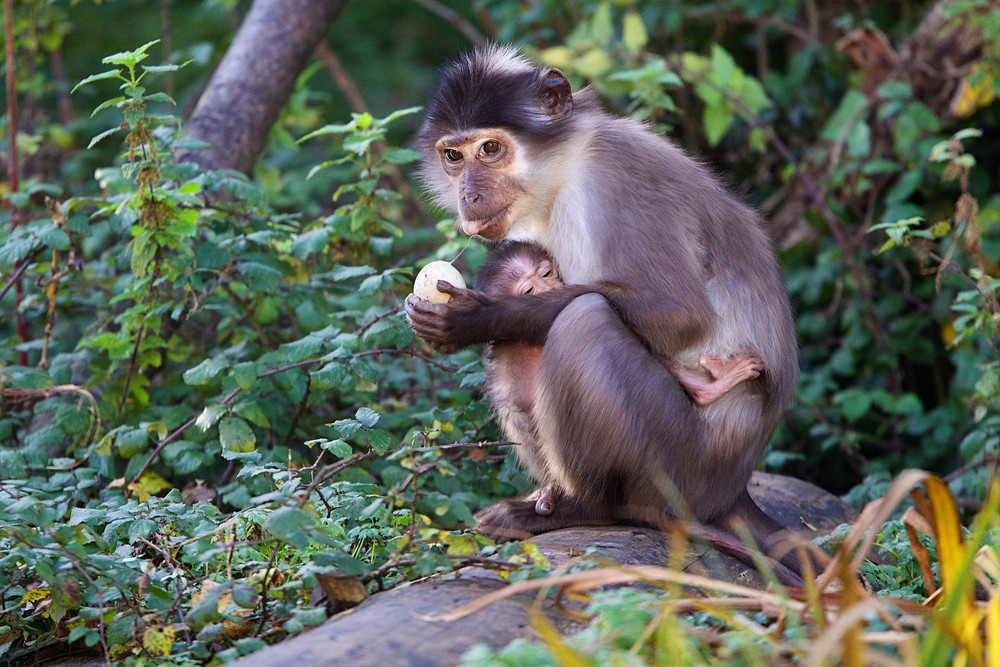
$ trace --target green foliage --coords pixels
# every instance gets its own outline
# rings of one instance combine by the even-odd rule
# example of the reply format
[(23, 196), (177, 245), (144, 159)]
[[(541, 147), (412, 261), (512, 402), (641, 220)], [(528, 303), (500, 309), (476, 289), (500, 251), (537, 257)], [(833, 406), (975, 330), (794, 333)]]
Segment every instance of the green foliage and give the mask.
[[(527, 489), (526, 477), (493, 446), (498, 435), (478, 391), (483, 375), (477, 350), (441, 358), (416, 342), (400, 311), (414, 266), (429, 258), (464, 258), (474, 268), (485, 253), (446, 220), (433, 224), (406, 178), (417, 153), (405, 147), (438, 64), (466, 45), (419, 3), (350, 3), (336, 27), (353, 37), (337, 49), (373, 107), (398, 113), (349, 112), (320, 66), (302, 74), (253, 175), (205, 171), (174, 156), (200, 147), (183, 133), (177, 110), (190, 105), (229, 40), (234, 2), (197, 2), (198, 12), (173, 11), (172, 53), (155, 37), (162, 29), (159, 13), (140, 3), (54, 3), (30, 0), (14, 10), (15, 84), (24, 111), (18, 136), (2, 135), (4, 152), (18, 148), (24, 179), (0, 190), (13, 222), (0, 239), (0, 653), (15, 661), (57, 641), (79, 641), (122, 661), (191, 664), (228, 660), (320, 622), (349, 601), (309, 602), (327, 574), (353, 578), (370, 592), (493, 554), (509, 577), (527, 577), (546, 565), (517, 568), (514, 550), (462, 531), (485, 504)], [(1000, 229), (997, 135), (1000, 10), (978, 0), (947, 2), (947, 14), (990, 35), (949, 110), (901, 78), (869, 86), (833, 42), (856, 25), (882, 31), (899, 47), (932, 3), (915, 4), (904, 21), (878, 4), (815, 23), (799, 4), (745, 0), (721, 4), (619, 0), (446, 2), (493, 39), (515, 42), (540, 61), (563, 68), (575, 85), (593, 85), (606, 104), (651, 124), (727, 174), (771, 219), (796, 314), (803, 372), (798, 394), (764, 464), (811, 479), (859, 504), (882, 495), (892, 474), (908, 466), (940, 470), (968, 508), (980, 504), (1000, 445), (1000, 364), (997, 360)], [(598, 663), (784, 660), (784, 656), (709, 614), (682, 615), (656, 626), (655, 642), (638, 640), (659, 612), (663, 596), (627, 590), (594, 598), (595, 623), (568, 647), (522, 643), (466, 656), (472, 664), (548, 664), (582, 652)], [(902, 525), (894, 521), (879, 536), (889, 563), (864, 570), (890, 595), (917, 599), (928, 594)], [(94, 113), (60, 115), (75, 103)]]

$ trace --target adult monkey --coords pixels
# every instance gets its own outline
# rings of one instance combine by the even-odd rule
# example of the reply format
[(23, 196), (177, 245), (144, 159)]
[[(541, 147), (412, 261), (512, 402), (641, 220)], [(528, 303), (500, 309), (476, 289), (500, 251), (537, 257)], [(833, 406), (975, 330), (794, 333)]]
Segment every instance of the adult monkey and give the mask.
[[(535, 241), (553, 256), (568, 286), (540, 295), (493, 297), (440, 282), (438, 288), (453, 296), (448, 304), (433, 304), (409, 297), (405, 309), (415, 333), (440, 349), (449, 350), (493, 340), (544, 344), (535, 409), (537, 434), (544, 464), (538, 484), (557, 491), (554, 512), (539, 515), (532, 496), (500, 502), (476, 516), (482, 529), (499, 535), (535, 534), (566, 526), (612, 522), (662, 523), (686, 510), (702, 523), (726, 528), (741, 519), (755, 539), (769, 549), (780, 526), (758, 509), (747, 491), (748, 479), (794, 390), (798, 372), (797, 351), (790, 307), (772, 249), (757, 214), (725, 191), (716, 179), (681, 150), (637, 121), (602, 112), (591, 89), (574, 92), (560, 70), (536, 68), (509, 47), (489, 46), (445, 68), (418, 137), (425, 154), (423, 176), (439, 204), (458, 213), (464, 233), (493, 241), (505, 239)], [(712, 405), (697, 409), (666, 365), (694, 366), (703, 354), (731, 355), (751, 353), (763, 360), (764, 373), (739, 385)]]
[[(546, 479), (543, 454), (537, 440), (534, 411), (543, 346), (515, 341), (493, 341), (487, 346), (486, 379), (484, 389), (506, 437), (519, 444), (515, 451), (522, 464), (538, 479)], [(489, 296), (536, 295), (563, 288), (564, 284), (553, 259), (537, 244), (520, 241), (502, 243), (478, 270), (474, 280), (474, 289)], [(763, 369), (763, 362), (755, 356), (743, 354), (724, 359), (712, 354), (699, 358), (697, 368), (685, 368), (672, 361), (667, 366), (697, 406), (707, 406), (720, 399), (741, 382), (757, 377)], [(546, 516), (554, 511), (555, 491), (545, 488), (535, 493), (535, 511)]]

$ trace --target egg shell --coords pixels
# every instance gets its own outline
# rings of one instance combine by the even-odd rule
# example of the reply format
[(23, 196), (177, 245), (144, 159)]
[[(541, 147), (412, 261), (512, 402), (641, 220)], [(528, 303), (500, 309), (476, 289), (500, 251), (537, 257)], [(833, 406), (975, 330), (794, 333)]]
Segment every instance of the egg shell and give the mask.
[(414, 281), (413, 292), (419, 298), (435, 303), (445, 303), (450, 300), (451, 296), (437, 290), (437, 281), (443, 280), (457, 287), (465, 288), (466, 284), (460, 272), (449, 262), (438, 260), (429, 263), (418, 273)]

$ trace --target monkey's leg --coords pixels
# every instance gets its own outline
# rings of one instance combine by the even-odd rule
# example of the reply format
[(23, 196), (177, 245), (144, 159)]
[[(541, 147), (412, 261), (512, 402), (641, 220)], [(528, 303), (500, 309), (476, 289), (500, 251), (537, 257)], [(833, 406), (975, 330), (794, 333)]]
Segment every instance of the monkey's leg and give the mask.
[(744, 381), (758, 377), (764, 368), (763, 360), (754, 355), (737, 355), (726, 360), (714, 355), (705, 355), (699, 360), (700, 366), (708, 372), (708, 377), (702, 372), (686, 368), (675, 363), (670, 364), (671, 370), (696, 404), (700, 406), (710, 405), (724, 396), (734, 387)]
[[(706, 427), (686, 393), (668, 369), (631, 333), (607, 301), (598, 294), (577, 297), (555, 320), (544, 347), (534, 416), (540, 444), (552, 479), (562, 489), (552, 516), (530, 518), (532, 529), (549, 530), (569, 525), (641, 520), (668, 512), (683, 514), (684, 499), (693, 506), (713, 476), (711, 456), (705, 456)], [(525, 519), (511, 506), (505, 521), (512, 524)]]

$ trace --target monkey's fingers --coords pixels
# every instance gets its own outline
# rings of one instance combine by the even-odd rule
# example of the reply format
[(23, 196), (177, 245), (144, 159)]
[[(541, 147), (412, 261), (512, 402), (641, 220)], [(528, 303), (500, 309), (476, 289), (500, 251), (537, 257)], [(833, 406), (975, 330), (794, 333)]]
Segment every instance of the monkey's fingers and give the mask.
[(448, 339), (444, 316), (445, 308), (439, 304), (433, 304), (413, 295), (409, 295), (404, 302), (404, 307), (408, 322), (415, 333), (423, 339), (431, 343), (447, 343)]
[(438, 280), (437, 285), (437, 289), (438, 291), (454, 297), (457, 296), (461, 296), (469, 290), (455, 286), (445, 280)]

